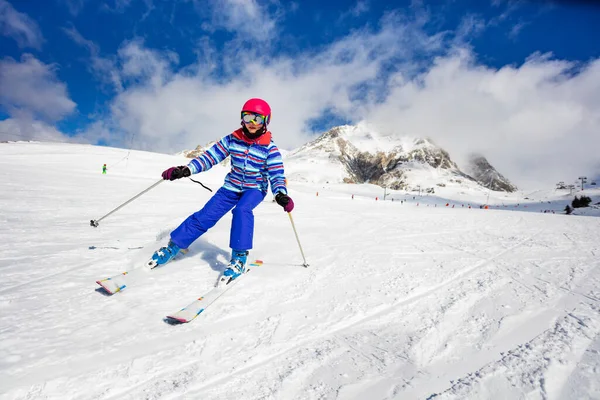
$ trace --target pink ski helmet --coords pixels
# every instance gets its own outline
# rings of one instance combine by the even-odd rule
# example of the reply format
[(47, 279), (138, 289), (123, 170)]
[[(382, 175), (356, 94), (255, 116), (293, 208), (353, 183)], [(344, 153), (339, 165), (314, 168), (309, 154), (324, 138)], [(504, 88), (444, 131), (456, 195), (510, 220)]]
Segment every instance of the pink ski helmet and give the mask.
[(265, 126), (270, 123), (271, 115), (271, 109), (268, 103), (262, 99), (256, 98), (252, 98), (245, 102), (242, 108), (241, 112), (251, 112), (265, 116)]

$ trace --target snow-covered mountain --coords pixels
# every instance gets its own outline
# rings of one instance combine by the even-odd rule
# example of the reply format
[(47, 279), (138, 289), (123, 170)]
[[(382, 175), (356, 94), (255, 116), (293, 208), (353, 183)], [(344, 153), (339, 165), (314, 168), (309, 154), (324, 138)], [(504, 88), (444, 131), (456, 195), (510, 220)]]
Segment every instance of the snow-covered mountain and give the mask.
[(213, 141), (209, 142), (205, 145), (197, 145), (196, 149), (190, 150), (185, 150), (181, 152), (176, 154), (177, 155), (183, 156), (187, 158), (194, 158), (203, 154), (205, 150), (209, 148), (216, 143), (216, 141)]
[[(429, 186), (445, 186), (455, 184), (466, 187), (481, 186), (497, 191), (514, 192), (517, 188), (493, 168), (483, 156), (479, 155), (472, 157), (467, 171), (462, 171), (446, 151), (427, 138), (418, 138), (406, 136), (396, 137), (381, 134), (366, 125), (359, 124), (355, 126), (346, 125), (333, 128), (312, 141), (292, 152), (286, 159), (286, 167), (289, 176), (296, 180), (308, 182), (351, 183), (370, 183), (398, 190), (409, 189), (420, 186), (424, 189)], [(324, 176), (324, 169), (334, 173)], [(326, 165), (334, 165), (336, 168), (322, 168)]]
[(514, 185), (506, 178), (498, 172), (490, 164), (482, 155), (476, 154), (472, 154), (469, 161), (469, 164), (466, 169), (466, 172), (478, 182), (488, 188), (497, 191), (514, 192), (518, 188)]

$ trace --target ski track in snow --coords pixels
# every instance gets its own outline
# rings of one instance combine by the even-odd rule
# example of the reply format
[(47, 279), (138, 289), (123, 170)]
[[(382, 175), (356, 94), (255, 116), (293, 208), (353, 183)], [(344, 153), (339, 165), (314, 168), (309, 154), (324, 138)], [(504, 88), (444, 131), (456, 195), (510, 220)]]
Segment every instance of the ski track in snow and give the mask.
[[(250, 257), (265, 261), (190, 325), (169, 326), (162, 318), (211, 288), (228, 259), (229, 218), (224, 218), (180, 260), (157, 270), (136, 272), (135, 281), (122, 293), (108, 297), (96, 290), (95, 280), (143, 264), (155, 249), (165, 244), (169, 231), (210, 197), (209, 193), (181, 182), (163, 185), (92, 229), (89, 221), (153, 183), (152, 177), (166, 166), (178, 164), (179, 158), (152, 154), (133, 152), (128, 172), (101, 177), (96, 173), (74, 175), (68, 185), (54, 177), (69, 165), (90, 165), (90, 171), (117, 150), (89, 147), (80, 154), (62, 154), (62, 159), (46, 158), (48, 167), (37, 176), (17, 180), (11, 167), (22, 164), (21, 154), (3, 149), (2, 170), (12, 190), (1, 195), (0, 219), (8, 223), (0, 231), (0, 266), (4, 279), (0, 287), (0, 399), (241, 399), (464, 399), (508, 398), (547, 399), (600, 398), (598, 375), (600, 368), (600, 275), (598, 219), (529, 213), (417, 207), (413, 204), (340, 200), (339, 195), (322, 190), (317, 198), (311, 185), (290, 185), (297, 207), (293, 215), (310, 267), (305, 269), (287, 217), (269, 198), (257, 209), (255, 248)], [(219, 186), (224, 172), (217, 170), (200, 176), (215, 188)], [(148, 178), (140, 183), (130, 179), (133, 172)], [(26, 195), (31, 202), (14, 201)], [(89, 199), (104, 198), (100, 205)]]

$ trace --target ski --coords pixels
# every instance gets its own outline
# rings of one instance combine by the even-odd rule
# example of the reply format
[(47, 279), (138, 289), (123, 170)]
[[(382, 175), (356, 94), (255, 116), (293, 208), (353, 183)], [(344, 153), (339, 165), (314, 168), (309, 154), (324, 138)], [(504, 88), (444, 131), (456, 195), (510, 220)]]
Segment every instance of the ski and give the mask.
[(96, 283), (102, 287), (108, 294), (112, 295), (126, 289), (128, 281), (130, 281), (133, 273), (137, 273), (141, 270), (152, 270), (158, 266), (155, 261), (151, 257), (145, 264), (143, 268), (137, 267), (131, 270), (123, 272), (108, 278), (97, 280)]
[(256, 260), (248, 264), (247, 272), (233, 280), (228, 279), (227, 277), (221, 276), (216, 286), (204, 295), (198, 298), (177, 312), (170, 314), (165, 318), (166, 322), (173, 324), (178, 324), (187, 323), (193, 320), (207, 308), (228, 291), (236, 283), (254, 267), (262, 265), (264, 261)]

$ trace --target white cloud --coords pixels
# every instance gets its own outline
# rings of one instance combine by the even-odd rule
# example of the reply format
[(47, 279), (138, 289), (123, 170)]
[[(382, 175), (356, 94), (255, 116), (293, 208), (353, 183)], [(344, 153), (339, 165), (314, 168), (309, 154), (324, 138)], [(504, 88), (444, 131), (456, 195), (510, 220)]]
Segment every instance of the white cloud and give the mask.
[(105, 57), (101, 56), (99, 46), (92, 41), (85, 39), (74, 26), (69, 28), (63, 28), (63, 32), (77, 44), (87, 49), (90, 55), (90, 62), (85, 64), (89, 71), (101, 82), (117, 91), (121, 91), (123, 89), (123, 85), (120, 74), (116, 65), (116, 57)]
[(150, 83), (154, 86), (159, 86), (163, 85), (172, 73), (171, 66), (179, 63), (179, 58), (177, 54), (171, 51), (163, 51), (153, 50), (145, 48), (142, 40), (135, 40), (127, 42), (118, 50), (122, 78)]
[(75, 139), (63, 134), (55, 128), (55, 127), (44, 122), (34, 120), (26, 116), (22, 116), (22, 118), (11, 118), (0, 121), (0, 141), (17, 141), (30, 140), (56, 142), (70, 142), (74, 141), (81, 142), (81, 139)]
[(338, 18), (338, 23), (348, 18), (356, 18), (369, 11), (370, 7), (368, 1), (362, 0), (358, 0), (351, 8), (344, 12), (342, 12)]
[(170, 51), (158, 51), (150, 49), (144, 47), (143, 40), (137, 39), (126, 41), (120, 46), (116, 55), (106, 57), (101, 55), (100, 48), (92, 41), (85, 39), (75, 28), (71, 27), (62, 29), (75, 43), (87, 49), (90, 55), (90, 62), (86, 64), (90, 72), (102, 83), (110, 86), (117, 92), (123, 91), (125, 85), (140, 81), (149, 82), (160, 86), (173, 73), (170, 66), (178, 64), (179, 59), (178, 55)]
[[(102, 4), (101, 9), (109, 12), (120, 13), (124, 13), (132, 4), (133, 0), (113, 0)], [(153, 0), (143, 0), (146, 9), (144, 13), (141, 18), (141, 20), (145, 20), (149, 15), (152, 11), (156, 9), (154, 5)], [(113, 7), (108, 3), (114, 3)]]
[(356, 17), (357, 17), (366, 12), (369, 11), (369, 1), (359, 0), (351, 10), (352, 14)]
[(461, 45), (465, 42), (467, 42), (472, 38), (480, 34), (488, 27), (488, 23), (481, 17), (477, 15), (473, 14), (466, 14), (461, 20), (460, 24), (455, 33), (455, 37), (454, 42), (457, 45)]
[(28, 16), (26, 14), (16, 11), (8, 1), (4, 0), (0, 0), (0, 31), (2, 35), (11, 37), (17, 42), (20, 47), (28, 47), (37, 49), (41, 49), (44, 39), (37, 23)]
[(9, 57), (0, 61), (0, 105), (11, 115), (31, 114), (32, 118), (53, 121), (59, 120), (74, 111), (76, 104), (69, 98), (65, 84), (57, 80), (55, 73), (56, 66), (44, 64), (30, 54), (24, 54), (19, 62)]
[(512, 26), (512, 27), (509, 32), (508, 35), (511, 39), (516, 39), (517, 37), (521, 32), (529, 23), (527, 22), (523, 22), (521, 21)]
[(192, 0), (201, 16), (210, 13), (210, 20), (202, 25), (203, 29), (212, 32), (222, 29), (233, 33), (243, 40), (251, 42), (268, 42), (277, 37), (278, 30), (277, 28), (278, 22), (283, 16), (284, 12), (282, 7), (278, 3), (262, 4), (255, 0)]
[(574, 73), (575, 64), (553, 59), (547, 55), (535, 55), (519, 66), (506, 66), (498, 70), (478, 64), (470, 51), (463, 50), (438, 59), (433, 66), (416, 79), (401, 84), (394, 88), (384, 103), (371, 105), (369, 117), (386, 131), (431, 137), (457, 157), (472, 151), (483, 153), (497, 169), (518, 184), (524, 185), (549, 184), (589, 171), (598, 171), (597, 150), (600, 146), (600, 72), (600, 59), (584, 65), (578, 73)]
[(85, 5), (85, 3), (89, 0), (56, 0), (64, 4), (68, 9), (71, 14), (71, 15), (76, 16), (81, 12)]
[[(206, 57), (195, 66), (176, 71), (176, 54), (145, 48), (140, 40), (128, 43), (119, 50), (118, 73), (127, 84), (124, 90), (114, 98), (111, 110), (111, 127), (117, 127), (134, 139), (135, 146), (151, 149), (172, 152), (206, 143), (230, 132), (239, 126), (239, 109), (247, 98), (259, 96), (268, 100), (273, 106), (273, 122), (271, 126), (278, 139), (278, 144), (286, 148), (297, 146), (308, 140), (311, 131), (309, 125), (310, 120), (321, 117), (323, 111), (327, 109), (341, 115), (360, 116), (361, 104), (356, 98), (361, 96), (359, 88), (365, 84), (373, 90), (379, 87), (378, 76), (384, 72), (383, 63), (401, 64), (408, 70), (417, 69), (410, 60), (415, 52), (434, 52), (440, 50), (441, 38), (427, 36), (419, 29), (420, 25), (406, 21), (400, 15), (391, 14), (382, 20), (381, 27), (375, 31), (366, 30), (358, 31), (320, 51), (297, 54), (293, 57), (270, 57), (258, 54), (238, 54), (234, 57), (218, 59)], [(203, 54), (212, 54), (209, 44), (205, 41)], [(226, 67), (214, 68), (215, 62)], [(229, 72), (226, 76), (220, 75), (224, 70)]]

